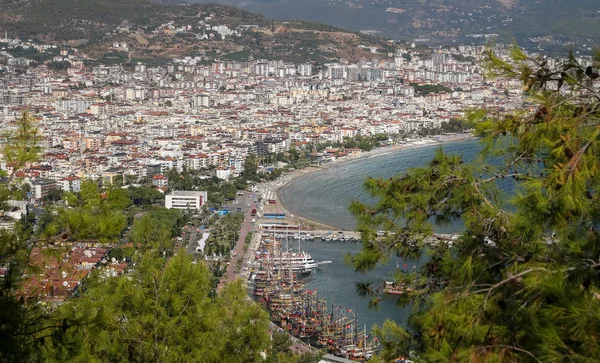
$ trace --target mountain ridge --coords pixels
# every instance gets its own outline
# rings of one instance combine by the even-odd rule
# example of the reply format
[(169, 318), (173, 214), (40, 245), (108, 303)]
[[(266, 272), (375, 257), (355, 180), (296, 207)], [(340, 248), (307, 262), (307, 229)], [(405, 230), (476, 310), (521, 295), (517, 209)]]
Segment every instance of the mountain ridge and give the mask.
[[(382, 35), (397, 39), (408, 39), (418, 37), (427, 37), (446, 41), (459, 40), (469, 35), (481, 33), (494, 33), (504, 38), (516, 38), (519, 42), (531, 38), (553, 36), (559, 39), (592, 38), (596, 41), (600, 40), (600, 2), (593, 0), (368, 0), (305, 0), (301, 2), (288, 0), (211, 0), (211, 1), (240, 7), (272, 18), (286, 20), (295, 19), (321, 22), (353, 30), (373, 30)], [(162, 3), (188, 3), (205, 2), (205, 0), (162, 0)]]
[[(127, 2), (116, 0), (30, 0), (14, 2), (0, 18), (0, 31), (6, 31), (24, 38), (32, 38), (51, 43), (78, 46), (88, 54), (99, 59), (112, 59), (116, 61), (162, 59), (191, 56), (208, 56), (212, 58), (237, 59), (273, 59), (323, 62), (342, 58), (356, 61), (362, 58), (371, 57), (374, 49), (386, 55), (394, 49), (386, 40), (322, 24), (300, 21), (278, 21), (234, 7), (216, 4), (205, 4), (170, 6), (157, 5), (145, 0), (134, 0)], [(235, 35), (225, 36), (214, 30), (211, 26), (224, 26)], [(113, 47), (116, 42), (126, 46)]]

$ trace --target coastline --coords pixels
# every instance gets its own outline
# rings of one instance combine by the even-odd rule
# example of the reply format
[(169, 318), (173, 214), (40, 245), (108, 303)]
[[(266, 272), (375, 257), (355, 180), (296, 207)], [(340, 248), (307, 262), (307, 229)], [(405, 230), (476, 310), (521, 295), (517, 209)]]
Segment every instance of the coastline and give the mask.
[(388, 153), (403, 150), (407, 150), (426, 146), (471, 140), (476, 137), (471, 133), (460, 133), (462, 134), (444, 135), (437, 141), (431, 143), (415, 144), (417, 143), (406, 144), (402, 144), (390, 147), (380, 147), (367, 152), (363, 152), (358, 156), (335, 160), (324, 165), (316, 166), (310, 166), (304, 169), (296, 170), (281, 177), (273, 190), (281, 209), (288, 215), (293, 215), (294, 218), (302, 222), (305, 226), (309, 226), (314, 229), (338, 231), (344, 231), (348, 229), (330, 225), (310, 218), (295, 212), (287, 205), (281, 195), (281, 190), (298, 179), (321, 171), (327, 170), (335, 166), (341, 165), (366, 158), (387, 155)]

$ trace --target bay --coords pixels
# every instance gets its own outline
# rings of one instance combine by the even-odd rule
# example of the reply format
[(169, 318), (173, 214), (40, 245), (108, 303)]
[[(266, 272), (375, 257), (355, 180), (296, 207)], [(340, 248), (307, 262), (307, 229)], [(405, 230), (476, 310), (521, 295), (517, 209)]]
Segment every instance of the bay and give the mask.
[[(363, 191), (363, 184), (366, 177), (388, 178), (408, 171), (412, 168), (422, 167), (430, 161), (438, 148), (449, 154), (461, 155), (466, 162), (472, 161), (480, 150), (479, 140), (469, 140), (457, 142), (431, 145), (395, 151), (334, 165), (327, 169), (296, 179), (281, 189), (278, 195), (291, 212), (342, 229), (354, 229), (357, 223), (347, 208), (354, 198), (368, 203), (370, 197)], [(360, 297), (356, 292), (356, 282), (375, 281), (379, 285), (386, 280), (392, 280), (394, 271), (398, 266), (402, 268), (407, 264), (407, 269), (412, 269), (414, 264), (395, 257), (390, 258), (389, 263), (365, 274), (356, 272), (350, 267), (344, 264), (344, 258), (348, 253), (355, 254), (361, 250), (361, 243), (317, 241), (303, 242), (302, 249), (311, 254), (316, 261), (332, 261), (331, 264), (324, 265), (315, 273), (307, 288), (318, 290), (319, 295), (326, 298), (338, 308), (352, 309), (357, 313), (360, 324), (365, 324), (369, 330), (376, 324), (380, 326), (387, 319), (391, 319), (403, 326), (407, 325), (411, 307), (400, 308), (396, 306), (397, 299), (392, 296), (386, 296), (380, 301), (378, 311), (368, 310), (369, 297)], [(512, 189), (511, 184), (507, 182), (499, 185), (501, 189)], [(417, 267), (423, 262), (416, 262)], [(456, 229), (461, 226), (449, 227)]]
[(363, 189), (364, 180), (368, 177), (381, 178), (387, 178), (406, 172), (412, 168), (422, 167), (432, 159), (437, 149), (441, 147), (443, 151), (449, 154), (461, 155), (466, 162), (472, 161), (480, 149), (479, 140), (472, 139), (463, 141), (429, 145), (394, 151), (334, 165), (327, 169), (298, 178), (285, 186), (279, 191), (279, 195), (283, 202), (291, 212), (341, 229), (354, 230), (356, 226), (356, 222), (348, 209), (350, 202), (355, 199), (365, 202), (369, 202), (369, 197)]

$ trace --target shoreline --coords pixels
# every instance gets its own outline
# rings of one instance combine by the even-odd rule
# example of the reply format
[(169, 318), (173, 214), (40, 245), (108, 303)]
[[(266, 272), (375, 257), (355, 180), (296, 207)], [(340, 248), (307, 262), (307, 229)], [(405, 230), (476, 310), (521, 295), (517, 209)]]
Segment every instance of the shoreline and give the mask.
[(274, 191), (281, 209), (289, 215), (293, 215), (297, 219), (301, 221), (306, 225), (311, 225), (320, 229), (326, 229), (334, 231), (349, 231), (348, 229), (334, 226), (315, 220), (301, 214), (294, 212), (285, 202), (281, 195), (281, 190), (298, 179), (312, 174), (317, 172), (324, 171), (336, 166), (371, 157), (386, 155), (391, 152), (406, 150), (438, 144), (444, 144), (454, 142), (458, 142), (470, 140), (476, 138), (472, 133), (462, 133), (460, 134), (446, 135), (446, 138), (434, 142), (419, 144), (402, 144), (389, 147), (381, 147), (362, 153), (358, 156), (335, 160), (324, 165), (314, 166), (310, 166), (306, 168), (294, 171), (284, 176), (278, 180), (284, 183), (277, 185)]

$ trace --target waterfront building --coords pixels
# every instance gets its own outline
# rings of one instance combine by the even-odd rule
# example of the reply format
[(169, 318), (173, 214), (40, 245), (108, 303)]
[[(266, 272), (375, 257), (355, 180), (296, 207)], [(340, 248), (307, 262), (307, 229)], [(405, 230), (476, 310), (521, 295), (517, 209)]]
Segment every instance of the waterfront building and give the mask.
[(200, 210), (203, 205), (207, 202), (207, 191), (174, 191), (165, 196), (165, 208), (170, 209), (193, 209)]

